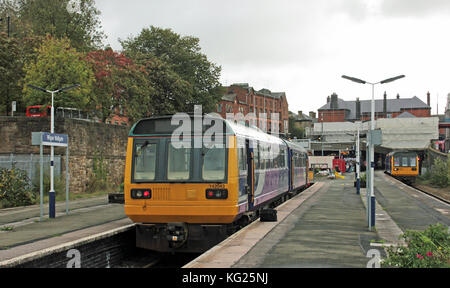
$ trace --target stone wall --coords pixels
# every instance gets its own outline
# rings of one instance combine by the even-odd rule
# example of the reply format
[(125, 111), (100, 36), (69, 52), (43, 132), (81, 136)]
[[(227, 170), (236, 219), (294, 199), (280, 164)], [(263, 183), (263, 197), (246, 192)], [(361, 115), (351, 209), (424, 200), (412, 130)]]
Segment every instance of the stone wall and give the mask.
[[(129, 127), (127, 127), (90, 122), (82, 120), (57, 118), (55, 122), (55, 134), (69, 134), (69, 153), (70, 189), (71, 193), (81, 193), (85, 192), (87, 184), (94, 177), (94, 162), (98, 163), (103, 160), (103, 165), (107, 173), (108, 181), (115, 185), (119, 185), (123, 180), (125, 165), (127, 138)], [(49, 118), (5, 117), (0, 117), (0, 154), (34, 154), (39, 155), (39, 146), (31, 146), (31, 136), (32, 132), (49, 132), (50, 128)], [(65, 148), (55, 148), (55, 155), (62, 155), (62, 169), (65, 170)], [(44, 148), (44, 154), (50, 154), (50, 147)]]

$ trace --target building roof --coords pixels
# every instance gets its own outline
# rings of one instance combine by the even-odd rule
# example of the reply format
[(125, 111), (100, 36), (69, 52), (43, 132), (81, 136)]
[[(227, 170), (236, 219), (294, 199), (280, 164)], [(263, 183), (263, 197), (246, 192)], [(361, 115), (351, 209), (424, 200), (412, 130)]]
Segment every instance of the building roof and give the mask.
[(406, 111), (404, 112), (395, 118), (415, 118), (417, 117), (412, 114)]
[[(399, 112), (403, 109), (430, 109), (432, 108), (425, 103), (416, 96), (412, 98), (387, 99), (387, 113)], [(349, 119), (356, 119), (356, 105), (357, 101), (346, 101), (338, 98), (338, 110), (343, 109), (350, 111)], [(360, 100), (361, 106), (361, 114), (367, 113), (371, 113), (371, 100)], [(384, 107), (384, 99), (375, 100), (375, 113), (383, 113)], [(331, 101), (318, 110), (331, 110)]]
[(230, 94), (226, 94), (222, 96), (222, 100), (225, 101), (232, 102), (234, 103), (236, 99), (237, 95), (237, 94), (232, 93)]

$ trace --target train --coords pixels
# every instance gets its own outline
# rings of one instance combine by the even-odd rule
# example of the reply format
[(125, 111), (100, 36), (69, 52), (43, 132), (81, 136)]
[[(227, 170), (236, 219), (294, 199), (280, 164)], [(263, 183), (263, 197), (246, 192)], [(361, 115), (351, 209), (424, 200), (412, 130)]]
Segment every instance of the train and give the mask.
[(311, 184), (308, 175), (308, 155), (306, 150), (298, 144), (268, 134), (257, 128), (224, 119), (218, 115), (214, 117), (206, 115), (197, 118), (193, 115), (186, 116), (180, 121), (169, 115), (143, 119), (134, 124), (129, 133), (124, 177), (125, 213), (136, 225), (136, 247), (161, 252), (174, 252), (201, 253), (211, 248), (239, 229), (261, 216), (266, 212), (274, 212), (273, 208), (297, 194)]
[(385, 166), (385, 173), (386, 173), (392, 176), (410, 184), (415, 182), (416, 177), (419, 175), (419, 167), (420, 159), (417, 153), (413, 151), (395, 151), (386, 155)]

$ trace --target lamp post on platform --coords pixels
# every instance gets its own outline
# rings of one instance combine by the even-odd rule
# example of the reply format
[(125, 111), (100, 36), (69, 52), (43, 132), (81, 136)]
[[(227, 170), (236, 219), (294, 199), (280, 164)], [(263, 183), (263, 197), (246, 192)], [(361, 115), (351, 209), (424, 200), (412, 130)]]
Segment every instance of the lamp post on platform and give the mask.
[[(54, 219), (56, 214), (55, 211), (55, 201), (54, 178), (54, 146), (51, 146), (50, 165), (51, 163), (50, 170), (50, 180), (49, 203), (49, 217)], [(43, 88), (31, 85), (28, 85), (28, 87), (44, 92), (51, 94), (51, 120), (50, 133), (54, 135), (54, 95), (57, 93), (63, 92), (80, 86), (80, 84), (76, 84), (71, 86), (59, 89), (52, 91), (47, 90)]]
[[(370, 201), (368, 201), (369, 213), (368, 212), (369, 218), (368, 224), (370, 231), (375, 225), (375, 205), (374, 182), (375, 156), (373, 138), (374, 137), (370, 137), (369, 149), (370, 151), (370, 171), (369, 175), (370, 181), (369, 183)], [(371, 115), (371, 127), (370, 136), (374, 135), (375, 127), (375, 102), (374, 98), (375, 90), (375, 85), (380, 84), (386, 84), (397, 80), (405, 77), (405, 75), (402, 75), (386, 79), (382, 81), (374, 83), (369, 82), (353, 77), (343, 75), (342, 78), (361, 84), (368, 84), (372, 85)]]

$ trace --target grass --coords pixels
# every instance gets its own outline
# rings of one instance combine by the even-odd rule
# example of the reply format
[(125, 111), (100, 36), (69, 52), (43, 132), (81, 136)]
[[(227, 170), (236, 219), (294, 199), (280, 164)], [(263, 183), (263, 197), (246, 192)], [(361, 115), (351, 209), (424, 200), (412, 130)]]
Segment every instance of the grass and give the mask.
[(0, 231), (13, 231), (14, 229), (14, 227), (12, 226), (4, 226), (6, 227), (2, 227), (1, 226)]

